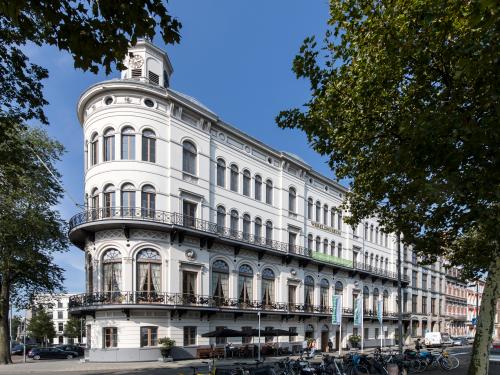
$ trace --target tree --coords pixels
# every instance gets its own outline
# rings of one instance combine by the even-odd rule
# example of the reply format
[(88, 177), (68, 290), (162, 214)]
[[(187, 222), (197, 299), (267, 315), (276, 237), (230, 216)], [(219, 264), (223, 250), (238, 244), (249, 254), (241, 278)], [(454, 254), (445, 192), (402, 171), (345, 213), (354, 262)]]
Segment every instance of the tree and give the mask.
[[(54, 208), (62, 197), (62, 191), (57, 180), (60, 177), (53, 164), (58, 161), (63, 149), (62, 145), (48, 137), (46, 133), (38, 129), (27, 129), (17, 132), (9, 146), (11, 151), (6, 159), (0, 163), (0, 338), (0, 361), (5, 364), (10, 362), (9, 349), (9, 316), (10, 301), (18, 308), (26, 308), (26, 302), (35, 294), (61, 290), (63, 281), (63, 269), (54, 263), (53, 254), (67, 250), (66, 224)], [(42, 161), (53, 171), (54, 175), (47, 173), (43, 166)]]
[[(386, 230), (395, 232), (430, 263), (442, 255), (455, 264), (461, 264), (468, 276), (488, 271), (470, 374), (485, 374), (488, 369), (487, 357), (493, 323), (490, 312), (500, 292), (499, 244), (500, 210), (498, 191), (500, 184), (500, 134), (498, 130), (499, 86), (498, 64), (499, 14), (496, 3), (487, 1), (468, 2), (419, 0), (409, 2), (397, 0), (390, 2), (345, 0), (331, 1), (329, 27), (322, 46), (318, 47), (315, 38), (307, 38), (293, 64), (296, 76), (310, 80), (311, 98), (302, 109), (293, 109), (281, 112), (276, 119), (281, 128), (295, 128), (303, 130), (315, 150), (329, 158), (329, 165), (340, 179), (348, 179), (350, 186), (344, 205), (349, 208), (351, 215), (347, 222), (354, 224), (366, 217), (377, 216)], [(463, 239), (475, 232), (480, 233), (481, 241), (490, 251), (483, 251), (477, 242), (465, 249)]]
[(71, 317), (67, 322), (64, 328), (64, 336), (71, 338), (71, 339), (85, 337), (85, 322), (82, 322), (81, 319), (75, 318), (76, 317)]
[(37, 343), (46, 344), (52, 340), (56, 335), (54, 324), (52, 317), (42, 306), (37, 306), (34, 310), (34, 314), (28, 324), (27, 329), (32, 337), (36, 340)]

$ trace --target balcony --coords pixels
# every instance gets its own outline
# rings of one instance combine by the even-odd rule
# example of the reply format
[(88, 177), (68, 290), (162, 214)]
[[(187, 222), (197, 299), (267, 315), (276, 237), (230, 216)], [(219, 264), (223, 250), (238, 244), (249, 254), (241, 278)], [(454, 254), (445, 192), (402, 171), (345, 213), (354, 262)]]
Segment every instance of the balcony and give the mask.
[[(130, 226), (137, 228), (144, 228), (174, 231), (202, 236), (207, 239), (216, 240), (235, 246), (244, 247), (258, 251), (265, 250), (282, 256), (295, 257), (306, 264), (311, 261), (321, 264), (326, 264), (350, 271), (368, 274), (396, 281), (397, 273), (380, 268), (376, 268), (366, 264), (332, 256), (300, 246), (262, 237), (220, 226), (212, 222), (177, 213), (155, 210), (121, 207), (123, 208), (103, 208), (86, 210), (72, 217), (69, 222), (69, 236), (71, 241), (80, 248), (84, 247), (86, 237), (91, 233), (100, 230), (115, 228), (126, 228)], [(409, 278), (402, 275), (402, 281), (407, 283)]]
[[(333, 309), (329, 306), (280, 302), (265, 303), (264, 301), (248, 300), (191, 294), (159, 292), (97, 292), (74, 295), (69, 298), (69, 310), (75, 313), (79, 311), (86, 312), (105, 309), (119, 309), (138, 308), (142, 306), (151, 309), (189, 310), (220, 312), (250, 313), (259, 311), (271, 314), (280, 314), (330, 317)], [(353, 308), (343, 307), (343, 316), (353, 318)], [(397, 319), (397, 312), (384, 312), (384, 319)], [(372, 317), (376, 319), (373, 315), (364, 316), (367, 318)]]

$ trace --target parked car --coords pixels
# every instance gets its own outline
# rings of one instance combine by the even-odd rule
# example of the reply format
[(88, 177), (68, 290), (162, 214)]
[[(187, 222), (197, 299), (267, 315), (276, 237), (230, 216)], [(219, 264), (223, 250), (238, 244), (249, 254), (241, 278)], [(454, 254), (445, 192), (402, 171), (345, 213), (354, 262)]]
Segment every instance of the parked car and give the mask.
[(70, 359), (74, 358), (78, 356), (78, 352), (68, 351), (62, 350), (58, 348), (32, 348), (28, 354), (28, 358), (33, 358), (34, 360), (47, 359)]
[[(17, 344), (12, 348), (11, 353), (13, 355), (23, 355), (24, 351), (24, 345), (22, 344)], [(27, 355), (28, 353), (31, 349), (35, 347), (34, 345), (26, 345), (26, 351)]]
[(473, 336), (467, 336), (466, 339), (468, 344), (471, 345), (475, 342), (474, 341), (475, 337)]
[(493, 342), (492, 347), (490, 351), (489, 361), (500, 363), (500, 341), (495, 341), (497, 342)]
[(66, 344), (68, 345), (60, 345), (55, 348), (58, 348), (65, 351), (70, 351), (78, 353), (78, 356), (83, 356), (84, 354), (84, 348), (76, 345)]
[(459, 346), (468, 345), (468, 342), (466, 338), (464, 337), (452, 337), (453, 346)]

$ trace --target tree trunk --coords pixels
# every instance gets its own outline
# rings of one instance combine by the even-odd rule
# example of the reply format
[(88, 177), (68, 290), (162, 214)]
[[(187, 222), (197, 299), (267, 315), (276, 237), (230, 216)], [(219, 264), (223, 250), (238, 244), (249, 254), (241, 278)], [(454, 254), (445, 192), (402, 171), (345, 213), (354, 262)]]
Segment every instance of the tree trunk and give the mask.
[(12, 362), (10, 354), (10, 341), (9, 324), (10, 292), (9, 288), (10, 286), (7, 280), (3, 280), (0, 286), (0, 364), (11, 364)]
[(467, 375), (483, 375), (488, 374), (489, 368), (489, 351), (491, 346), (496, 306), (496, 302), (500, 296), (500, 257), (497, 257), (490, 267), (484, 288), (481, 303), (480, 313), (478, 318), (474, 343), (473, 348), (471, 361)]

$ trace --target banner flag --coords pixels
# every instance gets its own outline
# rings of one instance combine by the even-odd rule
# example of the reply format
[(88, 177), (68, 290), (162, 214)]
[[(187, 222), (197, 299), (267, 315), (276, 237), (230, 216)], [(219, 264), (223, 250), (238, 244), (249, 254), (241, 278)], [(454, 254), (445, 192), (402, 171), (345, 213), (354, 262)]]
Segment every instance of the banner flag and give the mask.
[(341, 324), (342, 316), (342, 296), (336, 295), (335, 294), (332, 298), (332, 324), (335, 325), (339, 325)]
[(382, 300), (378, 300), (377, 303), (377, 317), (379, 321), (380, 324), (382, 324), (383, 308), (383, 304)]
[(363, 317), (363, 300), (361, 296), (360, 296), (356, 298), (354, 305), (354, 325), (356, 326), (360, 326), (362, 325)]

